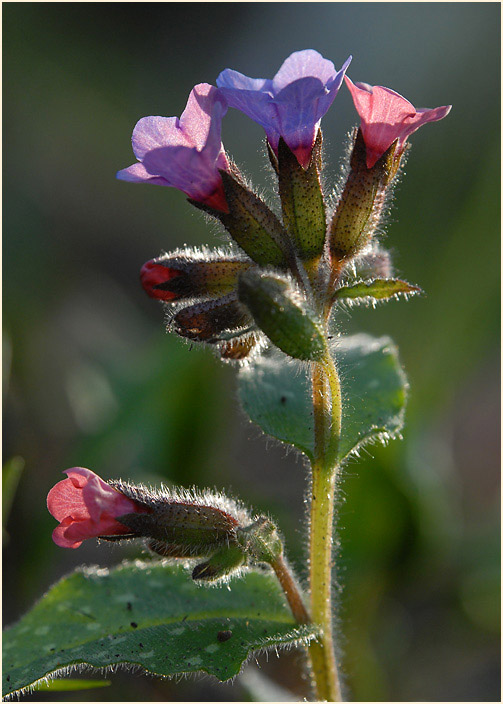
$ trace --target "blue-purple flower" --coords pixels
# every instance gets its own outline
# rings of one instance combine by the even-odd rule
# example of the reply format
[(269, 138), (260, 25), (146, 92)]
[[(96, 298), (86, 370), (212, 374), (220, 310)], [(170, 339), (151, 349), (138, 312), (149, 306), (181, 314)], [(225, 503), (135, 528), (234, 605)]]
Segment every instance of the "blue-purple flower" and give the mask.
[(350, 56), (338, 72), (332, 62), (325, 59), (315, 50), (304, 50), (293, 53), (286, 59), (273, 79), (253, 79), (231, 69), (225, 69), (217, 79), (217, 86), (225, 97), (229, 106), (240, 110), (264, 128), (271, 147), (277, 153), (280, 136), (295, 154), (300, 164), (306, 169), (309, 164), (312, 150), (321, 119), (329, 109), (341, 85), (345, 73), (351, 61)]
[(221, 211), (228, 210), (219, 169), (229, 170), (229, 164), (221, 140), (221, 121), (227, 110), (227, 104), (219, 90), (208, 84), (203, 83), (195, 86), (189, 96), (186, 108), (180, 118), (153, 116), (141, 118), (134, 128), (132, 139), (133, 151), (139, 162), (118, 172), (117, 179), (138, 183), (149, 183), (177, 188), (193, 199)]

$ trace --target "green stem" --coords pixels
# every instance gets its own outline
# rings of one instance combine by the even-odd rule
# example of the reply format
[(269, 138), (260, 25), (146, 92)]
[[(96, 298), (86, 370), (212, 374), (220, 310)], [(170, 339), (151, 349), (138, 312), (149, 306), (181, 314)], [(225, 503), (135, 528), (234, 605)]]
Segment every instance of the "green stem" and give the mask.
[(341, 692), (336, 664), (332, 630), (332, 614), (331, 593), (334, 497), (334, 489), (338, 465), (337, 458), (341, 427), (341, 398), (339, 378), (332, 358), (328, 351), (326, 357), (319, 363), (314, 363), (312, 378), (315, 444), (314, 456), (312, 464), (312, 488), (310, 522), (310, 539), (309, 554), (311, 613), (312, 621), (320, 627), (321, 635), (308, 646), (308, 650), (314, 683), (318, 700), (323, 701), (342, 701)]

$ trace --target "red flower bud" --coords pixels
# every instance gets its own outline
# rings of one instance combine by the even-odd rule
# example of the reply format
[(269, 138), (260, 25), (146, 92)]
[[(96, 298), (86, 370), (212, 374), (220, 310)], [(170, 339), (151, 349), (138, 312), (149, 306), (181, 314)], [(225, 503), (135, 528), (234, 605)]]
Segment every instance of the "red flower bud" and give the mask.
[(187, 298), (221, 296), (231, 292), (236, 288), (238, 275), (249, 268), (252, 263), (248, 259), (234, 255), (229, 255), (219, 251), (213, 253), (199, 252), (195, 250), (185, 249), (146, 262), (141, 269), (140, 277), (143, 288), (149, 296), (169, 302)]
[(169, 282), (173, 279), (182, 276), (183, 272), (179, 270), (167, 267), (161, 264), (155, 262), (155, 260), (150, 260), (145, 263), (142, 268), (140, 274), (140, 279), (145, 292), (150, 296), (157, 299), (169, 301), (177, 299), (179, 297), (176, 293), (169, 289)]

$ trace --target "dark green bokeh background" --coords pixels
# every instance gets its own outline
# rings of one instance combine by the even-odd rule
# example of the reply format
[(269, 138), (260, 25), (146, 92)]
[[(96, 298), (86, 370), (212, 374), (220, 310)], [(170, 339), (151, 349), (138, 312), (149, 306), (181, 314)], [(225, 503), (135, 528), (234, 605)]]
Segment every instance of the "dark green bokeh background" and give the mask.
[[(88, 466), (103, 476), (223, 487), (277, 518), (288, 540), (290, 557), (303, 575), (303, 504), (307, 476), (302, 462), (272, 442), (266, 443), (238, 411), (233, 369), (220, 366), (207, 350), (189, 348), (162, 330), (162, 309), (142, 292), (137, 276), (143, 261), (180, 245), (219, 244), (223, 238), (172, 189), (125, 184), (114, 180), (115, 171), (134, 162), (129, 139), (136, 120), (145, 115), (180, 115), (193, 84), (213, 81), (225, 66), (253, 76), (271, 77), (291, 51), (313, 47), (340, 66), (351, 52), (350, 78), (393, 87), (419, 106), (454, 105), (448, 118), (415, 134), (406, 174), (397, 192), (385, 242), (392, 249), (399, 274), (424, 288), (428, 296), (341, 316), (341, 329), (391, 335), (397, 342), (412, 386), (403, 441), (369, 449), (345, 468), (339, 516), (339, 607), (343, 669), (352, 700), (499, 700), (499, 85), (499, 3), (81, 3), (10, 3), (3, 6), (4, 54), (4, 299), (5, 460), (20, 454), (27, 463), (7, 528), (10, 537), (5, 549), (4, 617), (7, 625), (20, 616), (57, 578), (82, 562), (112, 564), (135, 552), (86, 543), (76, 551), (58, 549), (50, 540), (54, 522), (45, 509), (45, 495), (67, 466)], [(222, 686), (205, 679), (173, 683), (119, 673), (107, 690), (32, 696), (36, 699), (133, 701), (240, 700), (247, 696), (239, 684)], [(225, 147), (263, 190), (270, 185), (260, 127), (231, 110), (222, 126)], [(343, 88), (323, 123), (331, 179), (335, 184), (345, 134), (357, 120), (348, 91)], [(306, 693), (296, 667), (300, 657), (290, 653), (261, 663), (263, 671), (302, 697)]]

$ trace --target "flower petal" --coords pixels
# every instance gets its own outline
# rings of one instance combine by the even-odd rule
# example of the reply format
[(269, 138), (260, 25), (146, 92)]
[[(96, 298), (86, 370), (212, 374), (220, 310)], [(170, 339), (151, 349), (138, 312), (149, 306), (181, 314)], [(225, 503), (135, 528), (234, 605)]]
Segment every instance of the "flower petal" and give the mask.
[(72, 518), (67, 518), (58, 526), (53, 530), (52, 537), (54, 543), (60, 547), (69, 548), (77, 548), (82, 544), (82, 540), (70, 539), (66, 536), (66, 532), (68, 528), (73, 522)]
[(159, 147), (169, 144), (173, 146), (193, 146), (193, 142), (181, 128), (179, 119), (175, 117), (148, 116), (140, 119), (133, 130), (132, 141), (133, 150), (137, 158), (141, 161), (148, 152)]
[(83, 500), (82, 489), (75, 485), (71, 479), (66, 479), (57, 483), (50, 491), (47, 497), (47, 506), (49, 511), (57, 521), (61, 521), (70, 516), (75, 519), (84, 520), (90, 517), (89, 511)]
[(367, 152), (367, 167), (372, 168), (376, 162), (393, 143), (397, 139), (399, 155), (407, 138), (422, 125), (428, 122), (440, 120), (447, 115), (452, 106), (445, 106), (433, 109), (422, 109), (418, 110), (406, 99), (398, 93), (388, 88), (381, 86), (373, 86), (363, 83), (354, 83), (346, 76), (346, 84), (351, 93), (355, 107), (361, 119), (361, 128)]
[(127, 534), (131, 531), (115, 519), (128, 513), (149, 512), (149, 508), (132, 499), (115, 489), (93, 472), (85, 468), (76, 467), (65, 471), (69, 478), (58, 483), (48, 494), (47, 505), (50, 512), (61, 524), (53, 531), (53, 540), (58, 546), (74, 548), (78, 547), (84, 539), (98, 536)]
[(102, 523), (102, 516), (109, 517), (114, 517), (128, 513), (135, 512), (135, 503), (108, 485), (96, 475), (93, 475), (82, 489), (83, 500), (88, 509), (91, 519), (97, 523)]
[(337, 72), (332, 61), (326, 59), (315, 50), (308, 49), (292, 53), (284, 62), (272, 80), (273, 91), (275, 96), (287, 86), (297, 80), (304, 78), (315, 77), (323, 84), (325, 84), (332, 80)]
[(215, 157), (222, 151), (221, 140), (221, 121), (227, 110), (227, 104), (222, 94), (213, 86), (204, 83), (196, 85), (189, 95), (186, 108), (180, 117), (180, 126), (186, 137), (191, 142), (190, 146), (195, 146), (198, 151), (205, 149), (212, 153)]
[(159, 176), (154, 176), (147, 171), (145, 167), (141, 162), (138, 162), (128, 167), (117, 172), (116, 178), (127, 182), (138, 183), (149, 183), (155, 185), (169, 186), (170, 184), (163, 178)]

